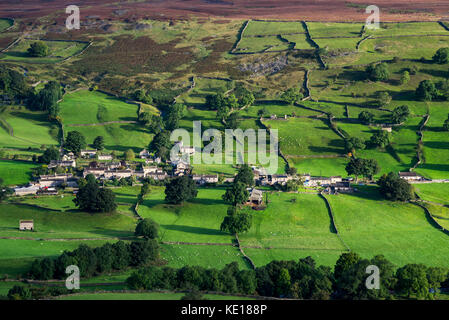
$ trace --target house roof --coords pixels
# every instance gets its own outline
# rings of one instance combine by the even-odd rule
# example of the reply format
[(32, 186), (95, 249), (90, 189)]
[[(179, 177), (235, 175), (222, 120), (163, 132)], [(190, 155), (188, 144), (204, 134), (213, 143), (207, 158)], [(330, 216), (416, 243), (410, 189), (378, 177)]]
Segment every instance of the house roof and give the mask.
[(415, 172), (399, 172), (399, 176), (410, 177), (416, 177), (419, 175)]

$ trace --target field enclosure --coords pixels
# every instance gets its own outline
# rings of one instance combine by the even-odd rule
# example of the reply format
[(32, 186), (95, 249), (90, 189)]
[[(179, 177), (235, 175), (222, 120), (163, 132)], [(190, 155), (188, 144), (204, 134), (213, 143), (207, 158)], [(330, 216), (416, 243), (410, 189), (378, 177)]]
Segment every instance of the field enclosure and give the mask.
[(20, 40), (7, 50), (0, 54), (0, 60), (21, 62), (28, 63), (53, 63), (60, 62), (82, 52), (90, 43), (79, 41), (74, 41), (42, 40), (49, 48), (49, 55), (45, 57), (31, 57), (27, 51), (31, 44), (39, 40), (27, 39), (26, 38)]

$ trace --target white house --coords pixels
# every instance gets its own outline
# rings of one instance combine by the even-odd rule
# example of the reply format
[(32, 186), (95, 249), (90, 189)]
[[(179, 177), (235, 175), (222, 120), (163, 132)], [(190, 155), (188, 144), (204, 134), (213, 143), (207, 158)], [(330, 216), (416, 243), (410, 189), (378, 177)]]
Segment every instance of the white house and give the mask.
[(145, 159), (150, 157), (150, 152), (149, 154), (148, 150), (144, 149), (139, 153), (139, 157), (142, 159)]
[(102, 154), (98, 156), (98, 160), (105, 160), (109, 161), (113, 160), (113, 156), (112, 155)]
[(60, 161), (62, 160), (51, 160), (48, 166), (48, 168), (65, 167), (71, 167), (75, 168), (76, 166), (76, 161), (74, 160)]
[(423, 179), (424, 178), (420, 176), (415, 172), (399, 172), (399, 177), (405, 180), (410, 181), (422, 181)]
[(20, 220), (19, 223), (19, 230), (21, 231), (25, 231), (30, 230), (30, 231), (34, 230), (34, 221), (32, 220)]

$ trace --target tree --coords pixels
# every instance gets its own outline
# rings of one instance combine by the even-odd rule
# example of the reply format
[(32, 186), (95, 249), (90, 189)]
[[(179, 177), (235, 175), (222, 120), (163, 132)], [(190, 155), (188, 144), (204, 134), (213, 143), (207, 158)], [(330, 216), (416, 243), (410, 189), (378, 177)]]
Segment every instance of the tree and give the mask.
[(299, 89), (297, 88), (289, 88), (288, 90), (284, 92), (281, 96), (281, 99), (285, 102), (291, 105), (292, 105), (296, 102), (303, 97), (303, 96)]
[(240, 124), (239, 115), (239, 113), (237, 112), (232, 112), (228, 117), (226, 121), (226, 128), (228, 129), (232, 129), (234, 130), (238, 128)]
[(288, 175), (292, 175), (293, 176), (297, 174), (297, 168), (290, 166), (288, 166), (286, 170), (286, 172)]
[(89, 212), (111, 212), (115, 210), (117, 206), (115, 202), (115, 195), (110, 189), (100, 188), (96, 182), (95, 177), (88, 175), (84, 186), (79, 186), (79, 190), (76, 196), (73, 200), (76, 205), (82, 210)]
[(433, 57), (433, 62), (439, 64), (448, 64), (449, 62), (449, 48), (447, 47), (443, 48), (439, 48)]
[(11, 195), (14, 193), (14, 190), (3, 185), (4, 183), (4, 181), (1, 177), (0, 179), (0, 203), (4, 201)]
[(230, 188), (228, 188), (223, 196), (223, 200), (233, 205), (234, 206), (241, 205), (247, 202), (249, 197), (249, 193), (247, 189), (247, 186), (243, 183), (238, 181), (234, 181), (234, 182)]
[(196, 185), (192, 178), (186, 175), (174, 178), (166, 185), (165, 192), (166, 198), (165, 196), (165, 201), (171, 204), (181, 204), (185, 201), (190, 201), (197, 197), (197, 193), (198, 193)]
[(114, 261), (114, 252), (115, 254), (113, 247), (110, 243), (106, 243), (106, 244), (100, 247), (98, 247), (94, 249), (94, 253), (97, 259), (97, 271), (100, 273), (108, 272), (112, 270), (112, 266)]
[(418, 299), (423, 299), (429, 297), (430, 284), (429, 284), (426, 273), (427, 269), (426, 265), (418, 264), (408, 264), (398, 269), (396, 273), (397, 283), (396, 288), (400, 293), (405, 294), (409, 297), (411, 297), (411, 295), (415, 295)]
[(341, 254), (335, 265), (334, 270), (334, 277), (337, 279), (342, 276), (343, 273), (348, 270), (354, 265), (360, 261), (361, 259), (359, 255), (357, 253), (353, 252), (348, 252), (350, 253), (345, 253)]
[(385, 196), (386, 199), (393, 201), (400, 201), (405, 202), (414, 199), (414, 190), (413, 186), (409, 184), (406, 180), (400, 178), (397, 174), (391, 172), (387, 175), (385, 174), (379, 179), (378, 184), (380, 187), (380, 193)]
[(400, 84), (403, 85), (407, 84), (410, 80), (410, 73), (407, 71), (403, 71), (400, 78)]
[(392, 111), (392, 115), (391, 118), (393, 123), (398, 124), (405, 122), (410, 114), (410, 111), (408, 106), (404, 105), (405, 106), (400, 106), (396, 108)]
[(80, 154), (81, 150), (86, 148), (87, 144), (84, 135), (77, 131), (69, 131), (67, 135), (64, 146), (67, 150), (69, 150), (75, 153), (76, 154)]
[(149, 145), (149, 150), (155, 153), (155, 155), (165, 161), (169, 158), (170, 149), (172, 144), (170, 140), (170, 135), (168, 131), (162, 131), (155, 135), (155, 136)]
[(51, 147), (47, 148), (42, 155), (41, 157), (40, 155), (38, 159), (40, 163), (50, 164), (49, 163), (53, 160), (59, 160), (60, 158), (60, 153), (58, 149), (56, 147), (52, 146)]
[(278, 296), (286, 296), (290, 293), (291, 281), (291, 277), (287, 268), (282, 268), (279, 273), (279, 275), (276, 284), (277, 284), (276, 291)]
[(105, 145), (104, 141), (104, 137), (102, 136), (98, 136), (94, 139), (93, 143), (93, 147), (97, 150), (103, 150)]
[(61, 86), (58, 82), (54, 81), (49, 81), (40, 92), (35, 95), (30, 100), (32, 110), (33, 109), (43, 111), (47, 111), (51, 119), (56, 119), (59, 115), (59, 107), (58, 102), (62, 97), (62, 90)]
[(141, 266), (147, 264), (151, 261), (153, 261), (157, 259), (159, 255), (159, 247), (157, 241), (153, 239), (149, 239), (145, 241), (134, 241), (129, 245), (130, 259), (130, 264), (133, 266)]
[(194, 287), (191, 291), (190, 289), (182, 298), (181, 296), (181, 300), (202, 300), (208, 300), (203, 295), (198, 289)]
[(31, 44), (27, 51), (30, 56), (33, 57), (45, 57), (49, 55), (49, 47), (42, 41), (38, 41)]
[(29, 288), (19, 285), (14, 285), (8, 292), (7, 296), (9, 300), (30, 300), (32, 297), (31, 290), (30, 292)]
[(16, 98), (20, 99), (25, 98), (31, 95), (32, 91), (31, 87), (27, 84), (25, 76), (17, 71), (13, 69), (7, 67), (1, 64), (0, 69), (0, 93), (7, 96), (12, 99)]
[(227, 213), (220, 227), (221, 231), (229, 232), (232, 234), (240, 233), (248, 231), (251, 227), (252, 220), (251, 215), (246, 212), (238, 212), (236, 206), (228, 207)]
[(392, 98), (388, 92), (380, 92), (377, 94), (377, 98), (376, 103), (378, 107), (382, 107), (383, 108), (387, 106), (391, 103), (392, 99)]
[(133, 98), (138, 101), (142, 102), (146, 104), (152, 104), (153, 102), (153, 100), (151, 96), (145, 91), (147, 90), (139, 89), (134, 92)]
[(387, 131), (383, 130), (382, 130), (375, 132), (371, 137), (369, 142), (372, 146), (384, 148), (390, 144), (390, 135)]
[(345, 146), (347, 151), (352, 153), (354, 156), (356, 150), (364, 150), (366, 146), (364, 141), (360, 138), (356, 137), (351, 137), (345, 141)]
[(389, 68), (388, 70), (388, 65), (385, 63), (379, 63), (381, 64), (374, 65), (370, 65), (366, 68), (366, 72), (368, 76), (369, 79), (375, 81), (385, 81), (389, 79), (390, 75)]
[(449, 131), (449, 115), (448, 113), (448, 117), (445, 121), (443, 125), (443, 130), (448, 131)]
[(135, 159), (135, 154), (133, 150), (132, 149), (128, 149), (125, 153), (125, 160), (127, 161), (131, 161)]
[(112, 268), (116, 270), (121, 270), (128, 266), (130, 263), (130, 254), (128, 250), (128, 245), (123, 242), (123, 241), (119, 241), (113, 244), (112, 243), (113, 255), (114, 258), (112, 264)]
[(185, 109), (186, 109), (185, 105), (181, 104), (175, 104), (169, 108), (167, 115), (164, 119), (164, 124), (166, 129), (169, 130), (174, 130), (179, 128), (179, 122), (182, 118), (184, 115)]
[(136, 227), (135, 232), (135, 236), (141, 236), (147, 239), (156, 239), (158, 236), (158, 230), (159, 226), (156, 222), (149, 218), (147, 218), (140, 221), (139, 222)]
[(348, 175), (355, 175), (358, 180), (358, 176), (362, 176), (366, 178), (371, 178), (380, 171), (380, 168), (378, 164), (377, 160), (373, 159), (351, 158), (350, 162), (347, 164), (346, 169)]
[(375, 115), (367, 111), (361, 111), (363, 112), (359, 113), (358, 119), (365, 124), (369, 124), (373, 122), (374, 116)]
[(417, 98), (420, 100), (425, 101), (431, 101), (436, 98), (438, 97), (438, 92), (433, 81), (429, 80), (423, 80), (425, 81), (421, 81), (415, 93)]
[(207, 95), (206, 98), (206, 106), (211, 110), (218, 110), (223, 107), (226, 103), (225, 98), (223, 93), (219, 93), (215, 95)]
[(250, 187), (254, 185), (254, 174), (252, 170), (247, 164), (243, 164), (239, 169), (237, 174), (234, 179), (234, 183), (236, 182), (240, 182), (244, 184), (245, 186)]

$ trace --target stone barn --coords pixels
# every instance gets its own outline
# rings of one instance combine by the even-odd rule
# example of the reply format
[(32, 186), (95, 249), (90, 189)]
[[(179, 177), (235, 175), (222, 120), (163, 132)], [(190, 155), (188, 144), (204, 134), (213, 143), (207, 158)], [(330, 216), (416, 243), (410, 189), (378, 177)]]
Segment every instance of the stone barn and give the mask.
[(22, 231), (34, 231), (34, 221), (32, 220), (20, 220), (19, 223), (19, 230)]

